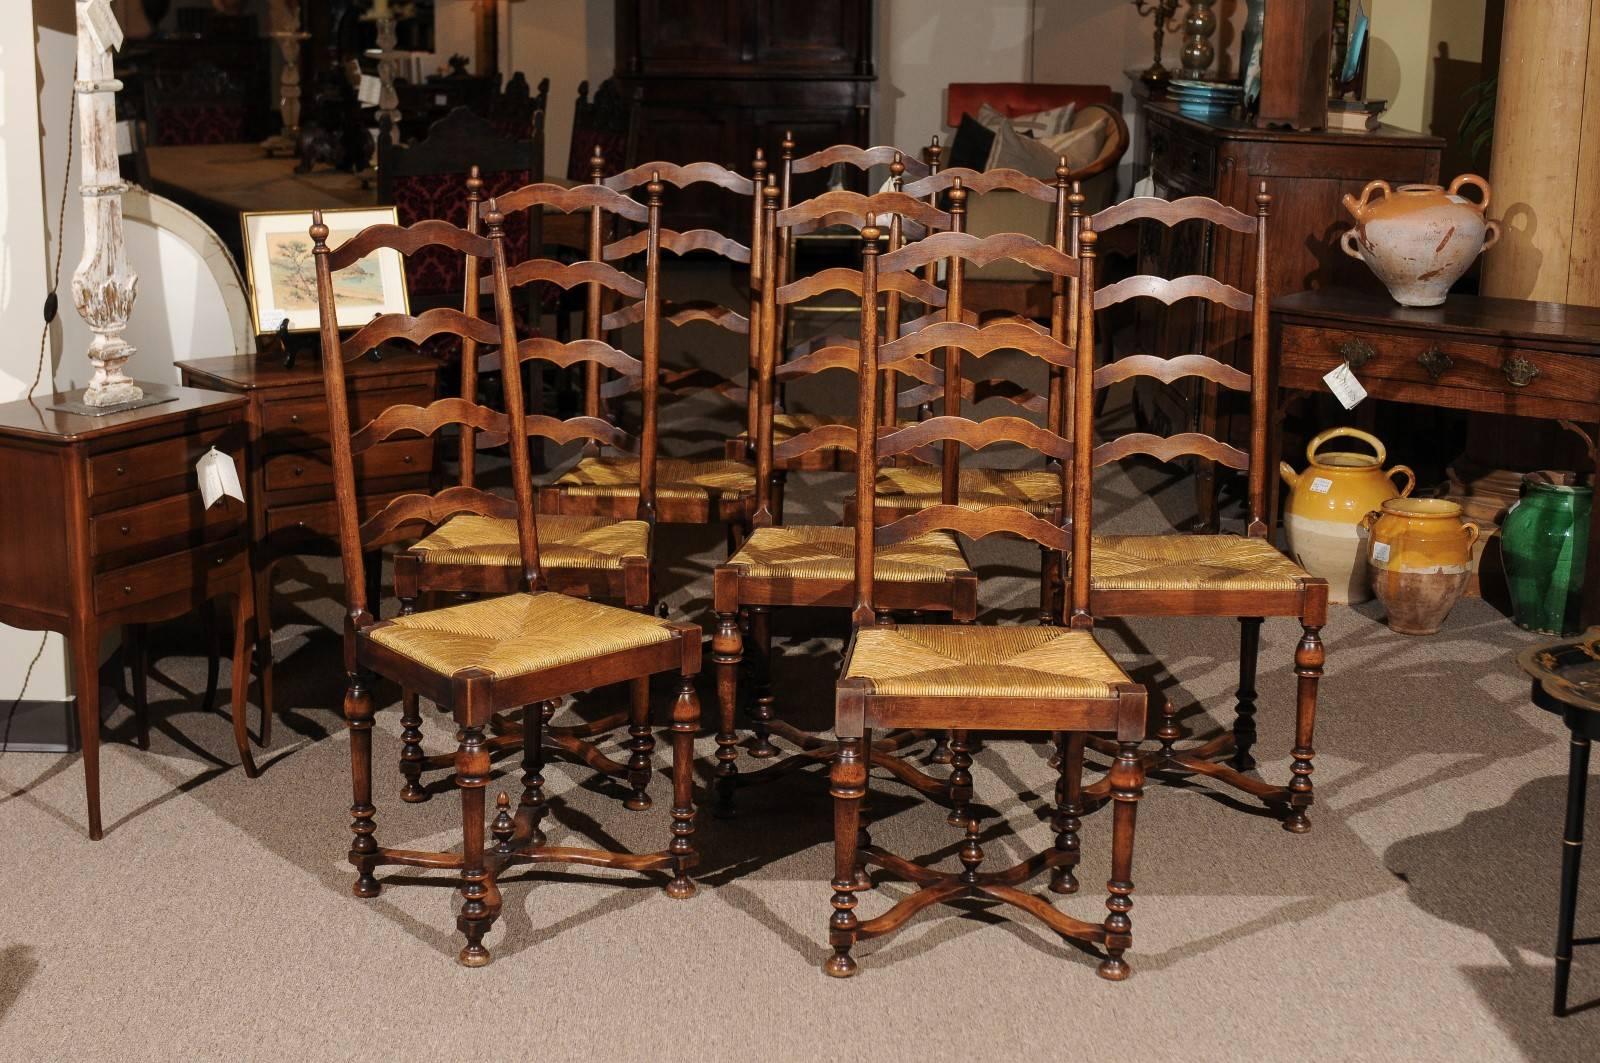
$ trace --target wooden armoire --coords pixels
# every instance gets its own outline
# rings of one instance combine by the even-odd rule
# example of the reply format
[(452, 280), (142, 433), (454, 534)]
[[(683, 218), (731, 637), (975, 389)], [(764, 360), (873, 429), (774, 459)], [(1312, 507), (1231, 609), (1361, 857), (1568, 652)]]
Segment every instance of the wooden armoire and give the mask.
[[(838, 143), (868, 144), (873, 67), (872, 0), (616, 0), (616, 75), (626, 92), (639, 100), (637, 158), (677, 162), (714, 161), (748, 175), (755, 149), (761, 147), (775, 164), (785, 132), (793, 132), (798, 156)], [(748, 206), (740, 207), (727, 192), (698, 186), (675, 196), (675, 224), (684, 228), (704, 226), (742, 235), (749, 223)], [(796, 179), (796, 199), (821, 191), (826, 173)]]

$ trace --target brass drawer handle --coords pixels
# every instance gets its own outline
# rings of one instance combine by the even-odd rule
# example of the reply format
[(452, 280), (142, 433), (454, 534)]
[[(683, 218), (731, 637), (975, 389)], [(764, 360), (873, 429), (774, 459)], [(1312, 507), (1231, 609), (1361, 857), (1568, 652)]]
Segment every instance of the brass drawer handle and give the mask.
[(297, 477), (303, 475), (304, 467), (300, 465), (296, 465), (292, 467), (292, 474)]
[(1454, 365), (1454, 361), (1435, 344), (1420, 354), (1417, 360), (1427, 373), (1433, 382), (1437, 383)]
[(301, 423), (301, 416), (298, 414), (290, 414), (289, 420), (291, 424), (297, 424)]
[(127, 471), (126, 467), (122, 465), (115, 466), (114, 472), (118, 477), (125, 475)]
[(1351, 369), (1359, 369), (1376, 356), (1377, 352), (1373, 346), (1365, 341), (1358, 338), (1350, 338), (1341, 343), (1336, 351)]
[(408, 454), (403, 456), (403, 463), (409, 465), (413, 463), (413, 456)]
[(126, 523), (119, 526), (120, 533), (125, 536), (130, 534), (131, 530), (131, 526)]
[(1504, 362), (1502, 368), (1505, 377), (1511, 386), (1520, 388), (1528, 386), (1539, 374), (1539, 368), (1529, 360), (1519, 355), (1511, 355)]
[(128, 595), (133, 593), (133, 587), (128, 584), (124, 584), (122, 589), (124, 594)]

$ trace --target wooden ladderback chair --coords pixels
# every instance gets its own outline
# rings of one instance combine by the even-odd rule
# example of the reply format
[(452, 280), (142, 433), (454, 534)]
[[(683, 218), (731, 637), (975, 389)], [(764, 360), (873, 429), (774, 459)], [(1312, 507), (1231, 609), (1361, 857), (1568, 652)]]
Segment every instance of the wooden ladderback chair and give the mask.
[[(1095, 469), (1140, 454), (1168, 463), (1188, 455), (1248, 472), (1247, 517), (1243, 534), (1206, 535), (1182, 533), (1098, 537), (1091, 572), (1070, 589), (1075, 608), (1100, 616), (1238, 617), (1241, 627), (1240, 679), (1233, 730), (1193, 748), (1177, 751), (1173, 744), (1184, 736), (1167, 710), (1157, 734), (1162, 746), (1150, 762), (1185, 773), (1198, 773), (1241, 790), (1281, 812), (1285, 829), (1298, 833), (1310, 830), (1306, 812), (1312, 802), (1312, 733), (1324, 652), (1319, 632), (1326, 620), (1327, 582), (1308, 573), (1271, 544), (1267, 522), (1269, 417), (1271, 413), (1267, 229), (1271, 198), (1262, 182), (1252, 216), (1203, 196), (1175, 200), (1135, 198), (1105, 209), (1084, 222), (1085, 234), (1139, 221), (1170, 225), (1199, 220), (1217, 227), (1224, 235), (1247, 243), (1254, 265), (1254, 290), (1246, 292), (1200, 274), (1167, 279), (1141, 274), (1095, 291), (1091, 308), (1097, 312), (1134, 298), (1156, 299), (1170, 306), (1183, 299), (1204, 299), (1210, 313), (1238, 315), (1252, 355), (1247, 371), (1198, 351), (1169, 358), (1143, 353), (1126, 355), (1094, 371), (1091, 384), (1097, 391), (1140, 376), (1171, 383), (1184, 377), (1199, 377), (1209, 386), (1249, 394), (1250, 439), (1247, 451), (1196, 431), (1165, 437), (1139, 431), (1104, 441), (1092, 451)], [(1298, 691), (1290, 783), (1276, 787), (1249, 773), (1254, 767), (1256, 665), (1262, 620), (1270, 616), (1297, 617), (1303, 629), (1294, 660)]]
[[(875, 228), (863, 232), (862, 358), (858, 406), (857, 512), (855, 519), (854, 630), (837, 687), (831, 793), (834, 799), (835, 856), (825, 973), (845, 978), (858, 970), (851, 952), (857, 941), (893, 932), (928, 904), (979, 897), (1023, 908), (1057, 933), (1104, 949), (1099, 975), (1117, 981), (1130, 974), (1124, 953), (1131, 944), (1131, 866), (1136, 804), (1144, 781), (1137, 748), (1145, 723), (1145, 693), (1096, 642), (1087, 616), (1072, 615), (1070, 626), (897, 625), (886, 616), (874, 565), (881, 552), (936, 530), (980, 537), (998, 533), (1023, 537), (1059, 554), (1071, 550), (1077, 568), (1090, 565), (1090, 504), (1085, 477), (1075, 478), (1071, 517), (1041, 515), (1007, 503), (977, 510), (947, 501), (875, 527), (872, 499), (878, 462), (932, 441), (976, 447), (1007, 440), (1040, 449), (1078, 470), (1087, 467), (1090, 443), (1010, 415), (979, 420), (945, 413), (917, 424), (884, 428), (875, 416), (880, 371), (937, 349), (956, 347), (976, 356), (1004, 348), (1071, 370), (1087, 390), (1087, 366), (1064, 341), (1012, 320), (979, 327), (959, 320), (937, 322), (880, 346), (876, 338), (877, 293), (886, 277), (948, 258), (953, 302), (967, 265), (1009, 258), (1063, 277), (1082, 276), (1085, 301), (1093, 287), (1093, 237), (1078, 258), (1018, 233), (980, 239), (961, 232), (938, 233), (880, 258)], [(1082, 922), (1018, 886), (1048, 868), (1054, 893), (1075, 893), (1082, 808), (1081, 758), (1063, 757), (1054, 818), (1055, 846), (1003, 871), (979, 872), (985, 857), (972, 804), (970, 731), (1001, 731), (1114, 732), (1117, 752), (1109, 777), (1115, 804), (1107, 914), (1102, 923)], [(951, 823), (964, 829), (959, 872), (943, 873), (873, 845), (862, 818), (874, 731), (884, 727), (952, 730)], [(917, 883), (919, 889), (869, 921), (854, 912), (871, 866)], [(960, 184), (952, 188), (953, 207), (962, 199)]]
[[(386, 249), (407, 256), (437, 246), (488, 264), (496, 306), (511, 305), (502, 214), (491, 200), (484, 215), (486, 236), (439, 221), (369, 227), (331, 251), (320, 211), (313, 213), (312, 235), (339, 539), (347, 595), (344, 712), (351, 730), (354, 892), (372, 898), (382, 889), (375, 872), (384, 865), (447, 870), (458, 876), (463, 901), (458, 925), (467, 937), (459, 962), (480, 967), (491, 958), (482, 941), (501, 910), (497, 878), (504, 869), (518, 863), (574, 863), (670, 873), (668, 895), (685, 898), (694, 892), (692, 745), (700, 711), (692, 682), (699, 666), (700, 629), (550, 591), (541, 558), (525, 434), (543, 428), (524, 411), (519, 373), (505, 372), (505, 411), (490, 409), (468, 395), (437, 400), (426, 407), (394, 405), (352, 431), (345, 384), (346, 363), (390, 342), (421, 343), (446, 332), (479, 347), (496, 345), (508, 359), (521, 350), (511, 314), (501, 312), (494, 324), (451, 307), (379, 316), (342, 340), (337, 321), (334, 274)], [(647, 691), (650, 675), (665, 670), (680, 674), (672, 721), (673, 775), (672, 841), (669, 847), (651, 855), (545, 844), (542, 712), (530, 711), (524, 728), (522, 793), (514, 815), (504, 792), (498, 795), (492, 848), (485, 848), (485, 789), (490, 781), (491, 751), (486, 731), (495, 715), (599, 686), (628, 682)], [(454, 783), (461, 793), (463, 837), (459, 851), (429, 852), (383, 848), (376, 842), (372, 782), (373, 685), (377, 677), (397, 682), (410, 706), (418, 694), (451, 714), (458, 730)], [(516, 592), (379, 622), (366, 591), (365, 551), (460, 515), (512, 519), (517, 529)], [(461, 482), (432, 494), (403, 494), (363, 520), (357, 508), (354, 456), (396, 435), (432, 435), (450, 428), (503, 435), (511, 441), (512, 498)]]
[(598, 86), (592, 99), (589, 95), (589, 81), (584, 81), (579, 84), (568, 156), (567, 179), (578, 183), (589, 178), (589, 161), (596, 153), (606, 160), (606, 176), (626, 170), (634, 165), (639, 109), (637, 99), (624, 95), (614, 79), (607, 78)]
[[(858, 432), (852, 423), (827, 423), (803, 429), (781, 440), (776, 438), (774, 406), (777, 329), (782, 307), (830, 290), (862, 297), (862, 272), (840, 266), (784, 285), (763, 284), (757, 319), (761, 325), (757, 432), (757, 503), (751, 536), (714, 573), (713, 602), (719, 620), (712, 646), (717, 673), (720, 715), (717, 775), (718, 808), (729, 813), (738, 780), (736, 716), (740, 666), (745, 657), (743, 632), (748, 631), (757, 680), (752, 705), (750, 756), (763, 760), (778, 754), (770, 736), (777, 734), (798, 747), (797, 756), (813, 761), (825, 760), (832, 750), (818, 739), (774, 718), (770, 613), (773, 608), (849, 606), (854, 582), (853, 537), (849, 527), (783, 524), (777, 497), (778, 469), (801, 468), (805, 457), (825, 449), (854, 453)], [(975, 616), (977, 580), (954, 536), (936, 533), (916, 538), (879, 555), (880, 596), (889, 609), (947, 614), (962, 623)], [(949, 216), (921, 200), (893, 191), (872, 196), (838, 190), (779, 211), (779, 190), (768, 184), (758, 244), (764, 251), (763, 277), (775, 274), (779, 226), (803, 230), (815, 225), (847, 225), (858, 231), (883, 214), (935, 228), (948, 226)], [(841, 338), (784, 364), (791, 379), (820, 373), (857, 372), (861, 342)], [(909, 298), (941, 304), (944, 293), (919, 276), (897, 275), (880, 286), (889, 299)], [(902, 760), (889, 763), (899, 738), (877, 751), (896, 774), (933, 792), (943, 786)]]
[[(630, 516), (638, 499), (642, 457), (647, 453), (656, 464), (656, 521), (672, 524), (701, 524), (721, 521), (728, 526), (730, 542), (743, 541), (754, 509), (756, 491), (754, 466), (746, 460), (665, 457), (660, 454), (660, 433), (653, 418), (640, 437), (639, 455), (590, 451), (539, 492), (541, 512), (598, 516)], [(618, 188), (636, 188), (645, 171), (681, 188), (708, 181), (741, 195), (754, 187), (747, 179), (715, 164), (650, 163), (606, 179), (596, 177), (597, 186), (630, 203)], [(658, 369), (640, 381), (603, 379), (599, 366), (591, 365), (585, 381), (585, 413), (592, 417), (603, 417), (610, 402), (637, 388), (645, 404), (656, 404), (664, 381)], [(704, 249), (735, 262), (750, 258), (749, 248), (711, 230), (676, 231), (660, 229), (658, 244), (681, 255)], [(661, 304), (659, 320), (679, 327), (705, 321), (741, 334), (750, 332), (750, 319), (730, 308), (698, 303)], [(586, 317), (588, 337), (595, 339), (638, 322), (643, 314), (641, 290), (620, 293), (633, 302), (607, 312), (597, 293), (591, 295)], [(592, 258), (596, 261), (621, 261), (638, 255), (644, 245), (639, 232), (611, 241), (597, 221), (591, 224)]]

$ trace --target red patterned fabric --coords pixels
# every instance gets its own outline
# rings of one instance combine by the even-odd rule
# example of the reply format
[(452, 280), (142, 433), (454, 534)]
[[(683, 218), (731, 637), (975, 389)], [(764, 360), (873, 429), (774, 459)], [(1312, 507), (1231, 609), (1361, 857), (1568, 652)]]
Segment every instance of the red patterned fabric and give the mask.
[[(407, 225), (426, 219), (442, 219), (458, 226), (466, 226), (466, 172), (451, 174), (395, 177), (392, 192), (400, 224)], [(412, 296), (426, 299), (447, 296), (459, 306), (464, 276), (461, 254), (445, 248), (433, 247), (421, 250), (406, 261), (408, 291)], [(506, 253), (508, 262), (517, 263), (529, 257), (529, 230), (526, 212), (518, 212), (506, 217)], [(529, 183), (531, 175), (525, 170), (484, 174), (484, 201)]]
[(164, 146), (173, 146), (236, 143), (243, 141), (247, 119), (246, 107), (238, 104), (218, 102), (203, 104), (174, 104), (160, 107), (153, 117), (154, 143)]

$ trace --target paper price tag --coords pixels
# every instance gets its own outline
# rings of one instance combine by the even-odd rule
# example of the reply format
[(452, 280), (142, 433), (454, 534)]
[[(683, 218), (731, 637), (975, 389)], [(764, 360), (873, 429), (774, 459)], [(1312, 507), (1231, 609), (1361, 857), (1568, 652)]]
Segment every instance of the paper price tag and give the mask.
[(1372, 560), (1382, 563), (1388, 561), (1390, 557), (1390, 545), (1384, 542), (1374, 541), (1371, 547), (1371, 552)]
[(1352, 409), (1367, 397), (1367, 392), (1353, 373), (1347, 363), (1341, 363), (1322, 377), (1333, 394), (1347, 410)]
[(363, 106), (377, 106), (380, 100), (382, 88), (382, 81), (377, 76), (362, 74), (358, 88), (358, 102)]
[(134, 150), (132, 124), (132, 120), (124, 120), (116, 123), (115, 128), (116, 151), (119, 156), (132, 155)]
[(90, 0), (81, 7), (85, 23), (100, 47), (119, 51), (124, 39), (124, 34), (111, 9), (110, 0)]
[(1310, 484), (1309, 490), (1314, 493), (1325, 494), (1331, 490), (1332, 485), (1332, 481), (1323, 477), (1315, 477)]
[(204, 506), (208, 509), (225, 496), (244, 502), (244, 495), (235, 464), (232, 458), (213, 447), (196, 462), (196, 472)]

